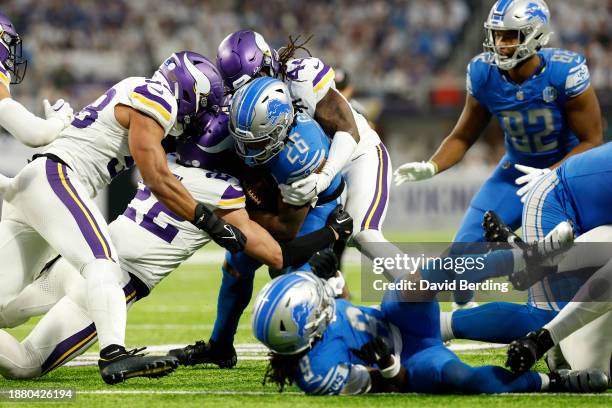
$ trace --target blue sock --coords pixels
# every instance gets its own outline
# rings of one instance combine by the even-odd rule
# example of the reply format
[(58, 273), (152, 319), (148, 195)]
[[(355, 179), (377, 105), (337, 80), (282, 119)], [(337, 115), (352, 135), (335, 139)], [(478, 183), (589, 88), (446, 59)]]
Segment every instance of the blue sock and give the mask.
[[(454, 265), (459, 265), (458, 261), (460, 258), (465, 270), (458, 274), (458, 268), (452, 269), (446, 268), (438, 262), (430, 262), (427, 268), (421, 268), (421, 276), (430, 282), (442, 283), (446, 280), (450, 281), (458, 279), (465, 280), (471, 283), (476, 283), (490, 278), (509, 275), (513, 271), (514, 263), (514, 258), (513, 253), (509, 250), (499, 250), (484, 254), (478, 254), (448, 257), (444, 259), (452, 258)], [(466, 267), (468, 259), (471, 265), (469, 269)]]
[(504, 302), (492, 302), (470, 309), (453, 311), (451, 324), (453, 332), (455, 338), (507, 344), (525, 335), (529, 332), (540, 328), (554, 318), (558, 311), (539, 309), (529, 305)]
[(234, 337), (237, 330), (241, 315), (249, 303), (252, 296), (254, 275), (256, 270), (260, 264), (245, 255), (242, 253), (226, 257), (233, 267), (241, 273), (239, 278), (233, 276), (224, 268), (222, 268), (223, 274), (222, 282), (219, 292), (217, 306), (217, 314), (211, 338), (215, 343), (233, 343)]
[(511, 372), (501, 367), (495, 366), (489, 366), (471, 367), (458, 359), (449, 362), (445, 364), (442, 370), (442, 379), (445, 385), (449, 386), (450, 390), (457, 392), (485, 394), (528, 392), (539, 392), (541, 389), (541, 378), (538, 373), (531, 371), (525, 373), (517, 374)]

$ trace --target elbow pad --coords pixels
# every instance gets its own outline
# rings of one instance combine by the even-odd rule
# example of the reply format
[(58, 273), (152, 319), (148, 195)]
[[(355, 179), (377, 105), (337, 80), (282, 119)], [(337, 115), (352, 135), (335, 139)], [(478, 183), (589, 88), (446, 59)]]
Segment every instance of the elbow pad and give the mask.
[(64, 123), (60, 120), (56, 118), (44, 119), (40, 118), (33, 114), (20, 103), (11, 98), (5, 98), (0, 101), (0, 126), (2, 126), (18, 140), (25, 145), (32, 147), (38, 147), (46, 145), (53, 141), (64, 127)]

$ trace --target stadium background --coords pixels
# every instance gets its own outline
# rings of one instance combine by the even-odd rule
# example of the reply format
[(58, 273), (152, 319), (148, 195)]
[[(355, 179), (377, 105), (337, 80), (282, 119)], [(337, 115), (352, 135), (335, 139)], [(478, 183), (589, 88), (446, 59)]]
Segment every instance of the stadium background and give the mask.
[[(115, 82), (127, 76), (148, 76), (173, 50), (192, 49), (214, 60), (218, 44), (229, 32), (246, 27), (258, 30), (274, 48), (283, 46), (290, 35), (313, 36), (306, 48), (327, 63), (349, 73), (356, 100), (362, 104), (384, 140), (396, 166), (407, 160), (426, 160), (454, 125), (464, 101), (465, 69), (469, 60), (482, 50), (483, 22), (492, 2), (488, 0), (393, 0), (389, 1), (347, 0), (272, 0), (264, 2), (251, 0), (211, 1), (183, 0), (174, 1), (152, 0), (10, 0), (1, 2), (2, 11), (11, 17), (23, 39), (25, 54), (29, 60), (27, 80), (11, 89), (14, 97), (35, 112), (42, 114), (41, 99), (66, 98), (76, 110), (90, 103)], [(386, 227), (389, 232), (433, 230), (447, 233), (455, 230), (471, 197), (503, 152), (503, 140), (495, 118), (482, 138), (470, 151), (460, 166), (430, 181), (393, 189)], [(552, 45), (586, 53), (592, 77), (605, 117), (606, 138), (611, 138), (609, 123), (612, 101), (612, 0), (565, 0), (550, 2), (554, 34)], [(0, 139), (0, 172), (10, 175), (17, 173), (31, 152), (5, 134)], [(124, 176), (97, 200), (111, 220), (124, 209), (133, 187), (129, 177)]]
[[(383, 138), (396, 166), (407, 160), (426, 160), (454, 124), (464, 101), (465, 68), (469, 60), (482, 50), (483, 22), (493, 0), (397, 0), (393, 1), (335, 0), (203, 1), (187, 0), (1, 0), (0, 11), (10, 16), (22, 37), (29, 65), (25, 82), (11, 88), (14, 98), (42, 116), (41, 99), (66, 98), (77, 110), (91, 102), (115, 82), (127, 76), (148, 76), (173, 50), (192, 49), (214, 59), (218, 43), (231, 31), (247, 27), (261, 32), (274, 48), (285, 44), (289, 35), (315, 35), (306, 47), (323, 60), (350, 73), (357, 101), (364, 106)], [(294, 407), (331, 405), (380, 406), (401, 405), (470, 407), (479, 405), (523, 407), (542, 406), (609, 406), (610, 393), (600, 396), (529, 395), (525, 396), (367, 396), (348, 400), (304, 398), (294, 386), (281, 396), (271, 387), (260, 387), (266, 358), (249, 331), (250, 306), (239, 326), (237, 337), (239, 362), (234, 370), (207, 370), (183, 368), (162, 381), (134, 380), (116, 387), (106, 387), (96, 374), (97, 346), (72, 363), (78, 367), (57, 370), (35, 382), (0, 382), (0, 387), (72, 387), (77, 389), (77, 405), (107, 407), (111, 405), (148, 406), (163, 403), (165, 407), (190, 405), (253, 406), (280, 403)], [(208, 337), (214, 320), (222, 250), (212, 247), (200, 252), (158, 287), (153, 295), (137, 303), (129, 314), (127, 337), (128, 346), (154, 345), (149, 350), (159, 352), (174, 345)], [(425, 183), (412, 184), (393, 190), (386, 225), (386, 234), (397, 241), (450, 240), (471, 197), (503, 152), (503, 139), (495, 120), (461, 165)], [(552, 44), (585, 53), (606, 120), (606, 139), (612, 136), (609, 125), (612, 96), (612, 0), (549, 0), (555, 34)], [(133, 175), (126, 175), (117, 180), (97, 201), (110, 220), (124, 209), (133, 188)], [(8, 135), (0, 134), (0, 173), (15, 175), (33, 152)], [(461, 359), (471, 364), (504, 364), (505, 349), (478, 349), (459, 342)], [(344, 271), (355, 300), (360, 298), (359, 258), (353, 251)], [(27, 336), (37, 319), (10, 331), (19, 338)], [(267, 273), (257, 273), (255, 285), (256, 291), (268, 280)]]

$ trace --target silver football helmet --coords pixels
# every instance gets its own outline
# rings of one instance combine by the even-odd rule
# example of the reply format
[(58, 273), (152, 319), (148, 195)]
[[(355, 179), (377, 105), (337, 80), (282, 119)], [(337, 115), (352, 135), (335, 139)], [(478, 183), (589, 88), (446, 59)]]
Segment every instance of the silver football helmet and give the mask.
[(252, 322), (252, 327), (255, 337), (274, 352), (279, 354), (290, 355), (299, 353), (309, 348), (316, 339), (321, 337), (335, 316), (335, 302), (332, 288), (313, 274), (308, 272), (297, 272), (279, 276), (267, 284), (260, 292), (255, 300)]
[[(509, 70), (513, 68), (520, 62), (535, 54), (539, 49), (547, 44), (552, 34), (550, 23), (550, 14), (547, 4), (542, 0), (498, 0), (493, 6), (485, 23), (485, 35), (484, 48), (494, 54), (495, 62), (500, 69)], [(510, 45), (496, 45), (495, 36), (495, 31), (511, 31), (517, 31), (518, 39), (518, 44)], [(512, 56), (505, 55), (500, 51), (504, 48), (512, 48), (516, 47), (515, 51)]]
[(235, 94), (231, 104), (229, 129), (236, 142), (236, 152), (250, 165), (259, 165), (268, 161), (283, 149), (286, 136), (294, 118), (294, 109), (288, 87), (280, 80), (268, 77), (256, 78), (240, 88)]

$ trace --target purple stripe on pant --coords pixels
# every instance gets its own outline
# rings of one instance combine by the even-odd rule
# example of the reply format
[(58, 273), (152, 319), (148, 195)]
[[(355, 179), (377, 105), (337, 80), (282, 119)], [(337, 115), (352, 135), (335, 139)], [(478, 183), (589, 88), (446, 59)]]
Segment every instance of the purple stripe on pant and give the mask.
[[(52, 189), (58, 197), (70, 212), (77, 223), (82, 234), (96, 259), (107, 259), (112, 260), (111, 248), (99, 227), (93, 215), (78, 195), (77, 191), (72, 184), (66, 171), (66, 166), (48, 159), (46, 160), (46, 169), (47, 179)], [(60, 170), (68, 187), (64, 185), (60, 177)], [(69, 188), (81, 205), (78, 204), (67, 189)], [(87, 215), (91, 221), (88, 220)]]
[[(376, 186), (372, 200), (372, 201), (361, 224), (361, 230), (369, 229), (376, 230), (380, 229), (383, 215), (388, 205), (388, 185), (387, 180), (390, 169), (388, 153), (383, 143), (380, 143), (376, 148), (379, 159), (379, 163), (376, 181)], [(378, 198), (379, 194), (380, 190), (380, 198)], [(370, 220), (368, 224), (368, 219)]]

